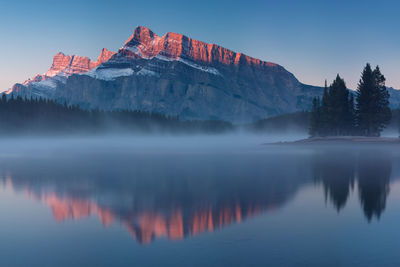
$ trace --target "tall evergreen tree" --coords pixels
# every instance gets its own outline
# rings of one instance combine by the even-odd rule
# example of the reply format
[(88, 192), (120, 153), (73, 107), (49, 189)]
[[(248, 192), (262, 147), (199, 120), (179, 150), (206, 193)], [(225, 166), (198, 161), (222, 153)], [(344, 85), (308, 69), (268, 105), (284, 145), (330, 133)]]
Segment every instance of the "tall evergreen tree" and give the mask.
[(318, 136), (320, 135), (321, 127), (320, 108), (319, 97), (314, 97), (312, 102), (312, 106), (310, 122), (309, 135), (312, 137)]
[(330, 87), (329, 93), (330, 119), (331, 119), (330, 123), (333, 135), (348, 135), (349, 133), (351, 118), (351, 113), (349, 109), (349, 92), (344, 81), (338, 74), (336, 78), (333, 82)]
[(312, 111), (309, 130), (310, 136), (345, 135), (350, 135), (354, 133), (354, 100), (352, 95), (347, 88), (344, 80), (338, 75), (328, 89), (326, 81), (321, 103), (319, 102), (319, 98), (315, 98), (313, 101)]
[(391, 110), (389, 106), (389, 100), (390, 96), (388, 91), (385, 85), (386, 80), (384, 76), (381, 72), (379, 66), (376, 66), (375, 70), (373, 72), (375, 83), (376, 89), (378, 93), (377, 106), (378, 104), (378, 112), (376, 115), (375, 129), (380, 135), (380, 133), (389, 123), (391, 119), (392, 113), (391, 115)]
[(389, 106), (389, 94), (385, 85), (385, 78), (381, 73), (379, 67), (377, 67), (373, 70), (368, 62), (362, 73), (357, 90), (357, 99), (356, 112), (357, 124), (360, 134), (368, 136), (379, 136), (381, 131), (384, 129), (389, 122), (391, 117), (391, 112)]
[(322, 136), (328, 135), (330, 131), (330, 119), (331, 121), (330, 112), (329, 93), (328, 89), (327, 80), (325, 80), (324, 92), (323, 93), (320, 110), (320, 127), (319, 134)]
[(353, 93), (350, 93), (349, 104), (349, 109), (348, 107), (349, 113), (348, 119), (347, 123), (349, 134), (352, 135), (356, 134), (356, 130), (355, 128), (356, 124), (356, 120), (355, 116), (356, 116), (355, 110), (354, 97)]
[(356, 108), (357, 124), (359, 132), (363, 135), (371, 135), (373, 125), (372, 121), (373, 113), (376, 111), (371, 108), (374, 107), (372, 102), (375, 97), (374, 96), (375, 92), (374, 87), (375, 89), (374, 79), (371, 66), (368, 62), (362, 73), (361, 78), (358, 84), (356, 102), (357, 100)]

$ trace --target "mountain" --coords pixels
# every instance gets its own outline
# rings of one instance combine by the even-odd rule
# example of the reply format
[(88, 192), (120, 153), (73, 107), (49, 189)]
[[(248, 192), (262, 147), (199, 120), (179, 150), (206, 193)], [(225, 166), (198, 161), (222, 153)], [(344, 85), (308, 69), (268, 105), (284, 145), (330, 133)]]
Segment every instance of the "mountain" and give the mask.
[(24, 96), (44, 97), (71, 104), (76, 104), (89, 109), (96, 108), (108, 110), (117, 109), (131, 109), (157, 112), (169, 115), (177, 115), (184, 120), (195, 119), (206, 120), (211, 119), (222, 120), (238, 123), (250, 122), (276, 115), (309, 109), (312, 97), (322, 94), (321, 88), (302, 84), (293, 75), (280, 65), (260, 60), (235, 52), (214, 44), (208, 44), (177, 33), (168, 33), (160, 37), (146, 27), (137, 27), (132, 35), (116, 53), (104, 49), (95, 63), (86, 57), (68, 56), (61, 53), (57, 54), (49, 71), (23, 83), (14, 85), (7, 93)]
[[(389, 104), (391, 109), (400, 109), (400, 90), (392, 87), (387, 87), (388, 92), (390, 96), (389, 101), (390, 102)], [(353, 90), (349, 91), (353, 94), (355, 99), (356, 99), (357, 94), (355, 90)]]
[(105, 62), (106, 62), (116, 53), (103, 48), (96, 62), (94, 62), (87, 57), (75, 56), (77, 55), (70, 56), (60, 52), (53, 57), (53, 62), (50, 68), (46, 73), (39, 75), (27, 80), (21, 84), (16, 84), (5, 93), (9, 94), (13, 93), (17, 95), (27, 96), (51, 98), (56, 88), (61, 84), (65, 83), (68, 77), (74, 74), (85, 73)]
[(390, 95), (390, 107), (393, 109), (400, 109), (400, 90), (392, 88), (393, 87), (389, 87), (387, 88)]

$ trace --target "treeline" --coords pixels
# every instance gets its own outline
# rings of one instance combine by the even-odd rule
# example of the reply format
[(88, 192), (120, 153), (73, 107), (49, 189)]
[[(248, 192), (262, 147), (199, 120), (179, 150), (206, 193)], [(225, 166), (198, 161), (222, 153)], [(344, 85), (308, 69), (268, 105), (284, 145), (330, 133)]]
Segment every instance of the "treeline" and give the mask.
[(245, 126), (245, 130), (252, 132), (265, 134), (266, 133), (272, 134), (285, 133), (307, 133), (309, 125), (310, 117), (310, 112), (306, 111), (300, 111), (293, 113), (285, 114), (260, 120)]
[(367, 64), (362, 73), (355, 96), (347, 88), (344, 80), (338, 75), (328, 88), (326, 81), (322, 99), (318, 97), (313, 99), (309, 130), (310, 137), (321, 136), (338, 136), (351, 135), (374, 136), (379, 136), (383, 129), (389, 124), (391, 117), (391, 111), (389, 107), (389, 94), (385, 85), (385, 78), (378, 66), (373, 71), (369, 63)]
[(105, 111), (99, 110), (85, 110), (76, 105), (61, 104), (51, 99), (33, 98), (29, 99), (20, 97), (8, 96), (3, 94), (0, 101), (0, 134), (16, 134), (20, 135), (29, 134), (57, 134), (88, 133), (92, 134), (108, 132), (140, 132), (189, 133), (203, 132), (208, 133), (220, 133), (233, 130), (233, 125), (227, 122), (215, 121), (180, 121), (177, 116), (167, 116), (157, 113), (140, 111), (124, 110)]

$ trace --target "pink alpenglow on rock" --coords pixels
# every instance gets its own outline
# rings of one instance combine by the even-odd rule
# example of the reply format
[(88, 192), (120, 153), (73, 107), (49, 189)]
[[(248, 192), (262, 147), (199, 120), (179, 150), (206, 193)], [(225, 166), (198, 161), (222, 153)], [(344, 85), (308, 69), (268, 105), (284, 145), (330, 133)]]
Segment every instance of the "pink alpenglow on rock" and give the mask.
[[(57, 75), (68, 77), (74, 74), (78, 74), (87, 72), (108, 60), (116, 53), (103, 48), (98, 58), (95, 62), (87, 57), (83, 57), (75, 55), (70, 56), (65, 54), (61, 52), (57, 53), (53, 58), (53, 62), (50, 68), (46, 73), (41, 75), (39, 74), (32, 78), (25, 81), (22, 85), (28, 85), (34, 83), (42, 82), (48, 79)], [(13, 91), (14, 86), (8, 91), (9, 92)]]
[(122, 49), (130, 50), (144, 58), (152, 58), (159, 55), (174, 59), (184, 58), (201, 63), (233, 65), (243, 64), (261, 66), (268, 66), (270, 67), (277, 66), (277, 64), (263, 61), (245, 55), (241, 53), (237, 53), (230, 50), (214, 44), (208, 44), (204, 42), (195, 40), (182, 34), (174, 33), (168, 33), (161, 37), (152, 32), (149, 28), (140, 26), (135, 29), (133, 34), (126, 42)]

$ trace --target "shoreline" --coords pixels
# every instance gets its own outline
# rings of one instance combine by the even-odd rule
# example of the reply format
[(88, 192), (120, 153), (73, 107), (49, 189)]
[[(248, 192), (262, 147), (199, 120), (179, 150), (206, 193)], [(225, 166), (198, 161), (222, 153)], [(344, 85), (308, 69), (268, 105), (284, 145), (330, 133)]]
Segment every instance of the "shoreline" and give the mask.
[(354, 136), (328, 136), (326, 137), (315, 137), (297, 140), (295, 141), (286, 141), (270, 143), (264, 143), (264, 145), (325, 145), (348, 144), (400, 144), (400, 137), (376, 137)]

